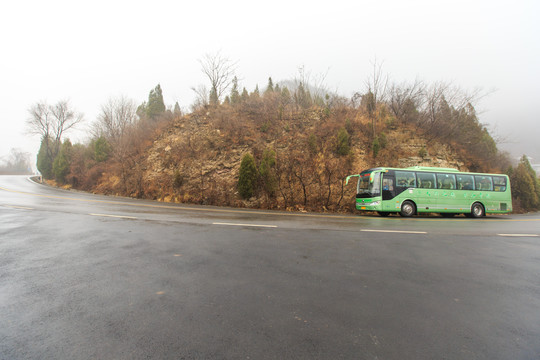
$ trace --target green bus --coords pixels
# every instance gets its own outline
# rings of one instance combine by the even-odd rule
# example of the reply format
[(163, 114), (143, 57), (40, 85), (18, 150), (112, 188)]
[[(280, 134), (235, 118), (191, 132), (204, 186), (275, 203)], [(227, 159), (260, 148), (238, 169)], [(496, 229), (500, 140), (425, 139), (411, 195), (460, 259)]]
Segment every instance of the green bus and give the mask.
[(458, 214), (464, 214), (470, 217), (482, 217), (488, 214), (500, 214), (512, 212), (512, 202), (510, 182), (508, 176), (501, 174), (493, 174), (462, 172), (455, 169), (447, 168), (423, 167), (416, 166), (407, 168), (392, 168), (380, 167), (363, 171), (359, 174), (351, 175), (346, 178), (346, 185), (352, 177), (358, 177), (356, 201), (356, 209), (363, 211), (376, 211), (382, 216), (386, 216), (392, 213), (398, 213), (402, 216), (409, 217), (419, 213), (438, 213), (448, 217)]

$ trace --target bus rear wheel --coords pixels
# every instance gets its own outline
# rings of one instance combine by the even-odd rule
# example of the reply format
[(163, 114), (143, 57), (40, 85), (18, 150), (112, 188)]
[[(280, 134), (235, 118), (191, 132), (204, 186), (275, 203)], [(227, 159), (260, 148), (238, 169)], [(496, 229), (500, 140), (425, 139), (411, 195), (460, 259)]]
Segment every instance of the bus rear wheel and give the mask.
[(409, 217), (413, 216), (416, 212), (416, 208), (415, 204), (411, 201), (407, 201), (409, 200), (402, 202), (401, 208), (400, 215), (404, 217)]
[(479, 218), (485, 216), (485, 210), (482, 204), (480, 203), (474, 203), (471, 208), (471, 216), (475, 218)]

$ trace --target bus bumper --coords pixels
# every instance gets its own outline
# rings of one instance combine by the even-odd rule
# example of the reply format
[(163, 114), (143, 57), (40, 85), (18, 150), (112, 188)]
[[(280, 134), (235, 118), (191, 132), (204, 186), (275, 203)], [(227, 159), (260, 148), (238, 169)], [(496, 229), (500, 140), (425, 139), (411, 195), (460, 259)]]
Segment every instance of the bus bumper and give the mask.
[(366, 211), (381, 211), (382, 208), (381, 201), (374, 201), (372, 202), (357, 202), (356, 204), (356, 208), (357, 210)]

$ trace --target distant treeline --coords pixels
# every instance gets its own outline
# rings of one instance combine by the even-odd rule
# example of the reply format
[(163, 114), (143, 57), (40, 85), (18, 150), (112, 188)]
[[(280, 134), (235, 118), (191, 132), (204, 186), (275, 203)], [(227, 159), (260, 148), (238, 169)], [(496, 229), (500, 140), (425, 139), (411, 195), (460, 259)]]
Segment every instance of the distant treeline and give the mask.
[(12, 149), (9, 156), (5, 159), (0, 159), (0, 175), (28, 175), (32, 174), (32, 170), (30, 158), (30, 154), (29, 154), (18, 149)]

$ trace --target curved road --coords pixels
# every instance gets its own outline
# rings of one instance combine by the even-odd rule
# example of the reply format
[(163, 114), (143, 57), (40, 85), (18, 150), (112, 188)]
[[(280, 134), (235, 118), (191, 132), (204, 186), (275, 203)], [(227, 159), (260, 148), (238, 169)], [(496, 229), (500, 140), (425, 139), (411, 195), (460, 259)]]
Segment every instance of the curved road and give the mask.
[(94, 195), (53, 189), (21, 177), (0, 176), (0, 359), (408, 359), (540, 359), (540, 215), (488, 217), (484, 219), (421, 217), (413, 218), (304, 214), (179, 205)]

